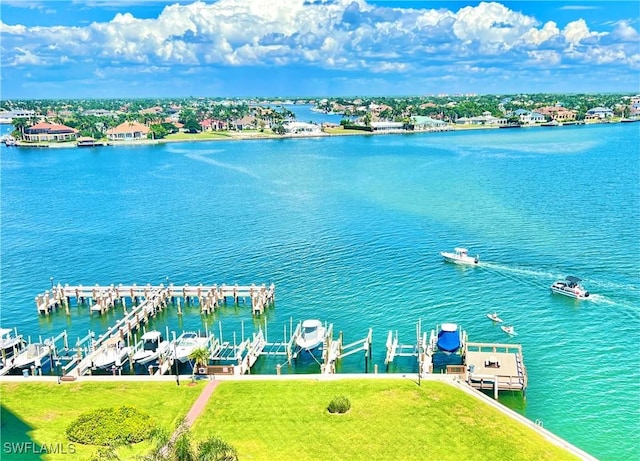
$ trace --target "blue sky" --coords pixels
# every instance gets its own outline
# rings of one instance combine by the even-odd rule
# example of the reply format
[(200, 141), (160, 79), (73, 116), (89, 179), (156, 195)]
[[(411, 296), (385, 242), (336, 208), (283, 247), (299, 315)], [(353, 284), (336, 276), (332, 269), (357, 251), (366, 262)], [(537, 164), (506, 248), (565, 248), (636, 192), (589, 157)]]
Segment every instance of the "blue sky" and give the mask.
[(635, 1), (511, 1), (507, 2), (330, 0), (229, 0), (207, 1), (97, 0), (71, 1), (3, 0), (0, 6), (0, 94), (2, 98), (82, 98), (202, 96), (221, 97), (290, 97), (449, 94), (459, 93), (608, 92), (640, 92), (640, 3)]

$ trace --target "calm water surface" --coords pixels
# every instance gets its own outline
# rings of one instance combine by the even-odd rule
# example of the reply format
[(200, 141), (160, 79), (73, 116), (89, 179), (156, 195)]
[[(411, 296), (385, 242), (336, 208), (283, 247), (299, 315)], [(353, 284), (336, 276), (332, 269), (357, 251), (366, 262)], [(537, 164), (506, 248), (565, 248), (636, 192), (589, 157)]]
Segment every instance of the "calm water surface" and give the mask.
[[(173, 283), (276, 283), (276, 306), (260, 319), (252, 319), (248, 307), (226, 307), (210, 317), (200, 317), (196, 306), (180, 318), (172, 311), (163, 312), (154, 325), (159, 328), (212, 330), (231, 340), (267, 324), (270, 340), (280, 340), (287, 325), (312, 316), (334, 324), (348, 343), (363, 338), (370, 327), (374, 332), (374, 361), (384, 370), (384, 342), (389, 331), (397, 331), (402, 343), (413, 343), (418, 320), (426, 331), (447, 320), (461, 324), (472, 341), (522, 343), (530, 382), (525, 401), (518, 395), (500, 397), (504, 403), (600, 459), (621, 460), (640, 458), (640, 346), (640, 271), (638, 262), (640, 227), (640, 124), (424, 134), (176, 144), (88, 149), (2, 149), (1, 154), (1, 303), (2, 327), (16, 327), (23, 335), (50, 336), (66, 329), (74, 339), (91, 330), (104, 331), (121, 313), (90, 317), (86, 309), (72, 308), (72, 315), (37, 316), (33, 297), (50, 286), (50, 277), (63, 284)], [(549, 284), (566, 275), (580, 276), (594, 297), (582, 302), (550, 294)], [(438, 252), (461, 245), (482, 256), (483, 267), (463, 268), (443, 263)], [(519, 334), (511, 340), (484, 315), (495, 309)], [(359, 356), (343, 363), (341, 371), (361, 371), (363, 359)], [(261, 373), (275, 373), (275, 362), (261, 361), (258, 368)]]

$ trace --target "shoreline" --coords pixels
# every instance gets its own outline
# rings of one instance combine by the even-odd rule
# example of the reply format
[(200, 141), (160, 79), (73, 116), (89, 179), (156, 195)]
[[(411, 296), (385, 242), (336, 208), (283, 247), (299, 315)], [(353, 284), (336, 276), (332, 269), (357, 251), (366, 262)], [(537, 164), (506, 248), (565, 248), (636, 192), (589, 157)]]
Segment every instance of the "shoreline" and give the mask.
[[(245, 141), (260, 140), (301, 139), (343, 136), (368, 136), (391, 135), (409, 135), (469, 131), (483, 131), (500, 129), (500, 126), (472, 125), (449, 125), (444, 129), (422, 130), (410, 131), (406, 130), (380, 131), (348, 130), (347, 132), (328, 132), (293, 134), (258, 133), (253, 131), (249, 133), (237, 132), (224, 132), (227, 134), (210, 137), (199, 137), (199, 132), (190, 137), (154, 139), (142, 139), (131, 141), (104, 141), (104, 144), (96, 146), (81, 146), (94, 148), (98, 147), (152, 145), (187, 142)], [(53, 142), (35, 143), (27, 143), (19, 140), (16, 144), (5, 146), (9, 147), (30, 148), (46, 148), (63, 149), (80, 147), (75, 141), (58, 143)], [(593, 122), (580, 125), (581, 126), (606, 125), (616, 125), (622, 122)], [(519, 128), (551, 128), (539, 125), (523, 125)], [(563, 124), (552, 128), (562, 128)], [(568, 126), (578, 126), (573, 124)]]

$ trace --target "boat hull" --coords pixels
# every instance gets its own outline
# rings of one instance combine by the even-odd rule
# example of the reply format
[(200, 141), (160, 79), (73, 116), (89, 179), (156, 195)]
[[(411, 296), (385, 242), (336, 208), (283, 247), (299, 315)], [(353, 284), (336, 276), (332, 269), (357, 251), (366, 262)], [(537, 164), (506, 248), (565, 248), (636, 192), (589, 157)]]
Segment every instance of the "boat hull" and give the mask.
[(441, 256), (443, 257), (446, 262), (448, 262), (460, 265), (466, 265), (473, 266), (478, 265), (479, 262), (477, 258), (475, 258), (468, 256), (460, 256), (452, 253), (440, 252)]
[(576, 292), (576, 290), (559, 288), (552, 286), (551, 289), (552, 293), (558, 294), (576, 299), (587, 299), (589, 296), (589, 292), (580, 291)]

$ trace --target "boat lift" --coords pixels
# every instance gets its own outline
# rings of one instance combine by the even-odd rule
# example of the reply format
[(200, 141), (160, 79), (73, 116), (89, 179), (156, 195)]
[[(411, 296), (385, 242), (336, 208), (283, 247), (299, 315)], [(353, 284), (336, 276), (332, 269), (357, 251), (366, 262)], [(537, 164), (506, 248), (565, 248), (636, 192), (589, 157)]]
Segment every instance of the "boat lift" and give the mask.
[(433, 365), (432, 361), (434, 350), (432, 342), (427, 336), (427, 332), (421, 332), (421, 319), (416, 323), (416, 342), (413, 344), (400, 344), (398, 336), (398, 332), (389, 331), (386, 343), (386, 349), (385, 364), (388, 371), (389, 365), (393, 363), (396, 357), (415, 357), (417, 361), (419, 373), (422, 374), (432, 373), (433, 369)]

